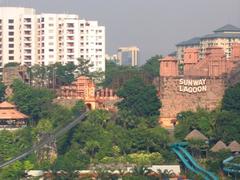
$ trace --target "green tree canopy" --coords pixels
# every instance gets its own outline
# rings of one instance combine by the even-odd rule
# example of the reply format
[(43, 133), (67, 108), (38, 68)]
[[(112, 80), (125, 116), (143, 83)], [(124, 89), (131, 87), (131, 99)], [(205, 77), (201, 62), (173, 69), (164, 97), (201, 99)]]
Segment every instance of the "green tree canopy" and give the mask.
[(118, 108), (121, 110), (126, 110), (137, 116), (147, 117), (154, 116), (158, 116), (161, 105), (160, 101), (157, 96), (157, 91), (155, 87), (151, 85), (145, 85), (142, 79), (138, 78), (133, 78), (128, 81), (118, 90), (117, 95), (121, 98), (123, 98), (123, 100), (117, 104)]
[(149, 75), (152, 80), (156, 77), (158, 77), (160, 72), (159, 69), (160, 71), (160, 66), (159, 59), (163, 58), (162, 57), (161, 55), (156, 55), (147, 60), (147, 62), (141, 67), (145, 73), (146, 72)]
[(214, 112), (209, 112), (203, 109), (199, 109), (195, 112), (188, 111), (179, 113), (178, 118), (178, 123), (175, 128), (175, 137), (178, 139), (183, 140), (187, 134), (191, 132), (193, 129), (197, 129), (202, 133), (205, 135), (210, 137), (213, 136), (214, 132), (215, 120), (214, 116)]
[(5, 93), (6, 87), (4, 84), (5, 83), (0, 82), (0, 101), (3, 101), (5, 97)]
[(222, 109), (224, 110), (231, 111), (235, 112), (240, 113), (240, 83), (239, 83), (234, 86), (230, 87), (227, 89), (226, 89), (222, 102)]
[(240, 128), (239, 130), (240, 124), (240, 119), (239, 114), (227, 111), (223, 111), (223, 112), (218, 113), (216, 117), (215, 134), (216, 139), (222, 140), (225, 142), (230, 142), (234, 140), (239, 141), (240, 141)]
[(37, 88), (29, 87), (31, 86), (25, 84), (19, 80), (15, 80), (12, 85), (13, 92), (13, 96), (12, 99), (18, 107), (22, 112), (28, 115), (30, 115), (33, 120), (36, 120), (42, 117), (47, 114), (48, 111), (52, 101), (54, 97), (54, 93), (51, 91), (47, 89), (41, 88)]

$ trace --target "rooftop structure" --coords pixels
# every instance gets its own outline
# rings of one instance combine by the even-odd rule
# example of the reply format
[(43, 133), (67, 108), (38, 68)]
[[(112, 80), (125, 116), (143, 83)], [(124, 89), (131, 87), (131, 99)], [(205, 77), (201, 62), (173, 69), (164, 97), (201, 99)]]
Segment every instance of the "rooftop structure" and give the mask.
[(16, 109), (16, 106), (8, 102), (4, 101), (5, 102), (0, 103), (0, 127), (1, 131), (3, 129), (11, 130), (24, 127), (28, 124), (27, 123), (28, 116), (20, 112)]
[(185, 138), (185, 140), (201, 140), (206, 141), (209, 139), (199, 131), (195, 129), (189, 133)]
[(228, 146), (228, 147), (231, 151), (232, 152), (240, 152), (240, 144), (236, 141), (232, 141)]
[(186, 41), (181, 42), (176, 45), (177, 47), (177, 58), (180, 63), (184, 62), (183, 61), (184, 55), (184, 50), (187, 48), (198, 48), (200, 53), (199, 54), (199, 58), (202, 59), (205, 57), (206, 51), (207, 48), (215, 46), (223, 48), (225, 54), (227, 59), (229, 59), (232, 55), (231, 47), (233, 43), (240, 43), (240, 28), (237, 27), (229, 24), (226, 25), (215, 30), (214, 30), (212, 34), (208, 34), (200, 37), (195, 37), (190, 39)]
[(209, 150), (213, 152), (218, 152), (222, 150), (227, 150), (228, 148), (224, 142), (220, 141), (219, 141)]
[(119, 101), (119, 99), (116, 95), (116, 92), (111, 89), (105, 88), (107, 89), (97, 89), (95, 83), (89, 78), (85, 76), (80, 76), (79, 78), (70, 85), (61, 87), (58, 92), (58, 99), (69, 100), (75, 99), (76, 100), (84, 100), (85, 104), (87, 105), (89, 109), (94, 109), (98, 108), (99, 109), (116, 110), (114, 104)]

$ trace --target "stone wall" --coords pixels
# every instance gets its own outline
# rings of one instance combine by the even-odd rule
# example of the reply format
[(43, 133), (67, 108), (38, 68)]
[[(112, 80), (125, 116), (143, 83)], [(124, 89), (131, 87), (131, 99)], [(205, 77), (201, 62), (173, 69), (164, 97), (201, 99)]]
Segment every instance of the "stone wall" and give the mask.
[[(176, 119), (177, 114), (182, 111), (190, 110), (194, 111), (198, 108), (202, 108), (206, 109), (211, 110), (215, 109), (220, 103), (224, 94), (225, 87), (225, 83), (224, 78), (218, 77), (220, 78), (192, 77), (161, 77), (158, 82), (159, 96), (162, 103), (162, 107), (160, 111), (160, 123), (165, 127), (171, 127), (173, 126), (172, 122)], [(185, 80), (196, 80), (196, 83), (201, 82), (206, 82), (206, 84), (199, 84), (199, 86), (195, 85), (195, 87), (198, 87), (201, 92), (181, 92), (181, 88), (183, 89), (185, 85), (180, 85), (180, 79)], [(201, 87), (206, 87), (206, 89), (201, 90)], [(185, 86), (188, 88), (191, 86), (187, 85)], [(200, 80), (203, 79), (203, 81)]]

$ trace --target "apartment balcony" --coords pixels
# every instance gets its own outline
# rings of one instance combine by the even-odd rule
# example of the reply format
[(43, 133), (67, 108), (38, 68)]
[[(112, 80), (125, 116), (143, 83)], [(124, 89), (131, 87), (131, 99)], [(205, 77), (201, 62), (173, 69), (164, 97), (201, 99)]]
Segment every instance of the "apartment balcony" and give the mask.
[(72, 23), (67, 23), (67, 28), (74, 28), (74, 24)]
[(24, 54), (27, 55), (31, 54), (31, 50), (24, 50)]
[(67, 41), (74, 41), (74, 37), (72, 36), (68, 36), (67, 39)]
[(31, 23), (31, 21), (32, 23), (31, 18), (24, 18), (24, 23)]
[(33, 27), (30, 25), (24, 25), (24, 29), (31, 29)]
[(24, 61), (31, 61), (32, 60), (32, 56), (24, 56)]
[(29, 49), (32, 48), (31, 44), (29, 43), (25, 43), (24, 46), (25, 49)]
[(67, 43), (67, 47), (73, 47), (74, 45), (74, 43)]
[(67, 55), (67, 59), (74, 59), (74, 55)]
[(33, 39), (29, 37), (25, 37), (24, 40), (25, 41), (31, 41)]
[(67, 52), (69, 54), (74, 54), (74, 50), (72, 49), (68, 49)]
[(74, 34), (74, 30), (67, 30), (67, 34)]
[(24, 36), (31, 36), (31, 31), (24, 31)]

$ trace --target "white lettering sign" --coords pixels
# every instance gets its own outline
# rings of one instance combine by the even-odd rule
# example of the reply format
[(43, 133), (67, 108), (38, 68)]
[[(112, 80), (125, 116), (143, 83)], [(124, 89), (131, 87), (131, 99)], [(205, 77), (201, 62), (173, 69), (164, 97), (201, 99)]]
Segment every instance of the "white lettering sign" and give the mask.
[(205, 92), (207, 91), (206, 80), (207, 79), (197, 79), (199, 80), (193, 79), (195, 80), (189, 79), (180, 79), (179, 82), (179, 91), (181, 92), (194, 93)]

